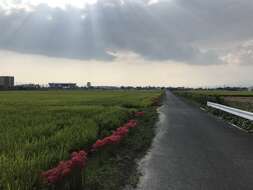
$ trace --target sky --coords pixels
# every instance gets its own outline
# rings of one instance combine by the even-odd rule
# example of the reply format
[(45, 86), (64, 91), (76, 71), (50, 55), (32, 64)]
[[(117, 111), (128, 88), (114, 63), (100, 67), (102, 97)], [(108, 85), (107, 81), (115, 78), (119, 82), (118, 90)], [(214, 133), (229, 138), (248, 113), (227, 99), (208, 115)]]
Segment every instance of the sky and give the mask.
[(81, 85), (85, 84), (89, 81), (94, 85), (169, 86), (202, 87), (233, 86), (253, 86), (253, 0), (247, 0), (117, 0), (0, 0), (0, 75), (14, 75), (17, 83), (34, 83), (45, 84), (49, 82), (75, 82)]

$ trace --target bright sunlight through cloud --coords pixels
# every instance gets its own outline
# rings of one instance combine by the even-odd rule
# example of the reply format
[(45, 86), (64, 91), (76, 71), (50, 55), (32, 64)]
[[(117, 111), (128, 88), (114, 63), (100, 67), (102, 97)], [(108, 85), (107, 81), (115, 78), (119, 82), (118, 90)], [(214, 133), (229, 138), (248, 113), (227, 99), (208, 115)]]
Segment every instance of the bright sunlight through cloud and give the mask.
[(55, 7), (64, 8), (68, 5), (73, 6), (79, 8), (83, 8), (87, 5), (89, 4), (93, 4), (97, 2), (97, 0), (19, 0), (21, 1), (13, 0), (1, 0), (0, 3), (0, 9), (1, 7), (4, 9), (21, 8), (25, 8), (26, 6), (33, 5), (35, 6), (41, 4), (46, 4), (51, 7)]

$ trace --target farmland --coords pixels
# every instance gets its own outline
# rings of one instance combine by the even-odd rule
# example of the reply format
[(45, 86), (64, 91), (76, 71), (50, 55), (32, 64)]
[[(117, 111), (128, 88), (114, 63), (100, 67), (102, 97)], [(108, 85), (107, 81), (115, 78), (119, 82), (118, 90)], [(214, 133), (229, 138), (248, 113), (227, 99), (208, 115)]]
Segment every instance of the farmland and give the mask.
[(186, 92), (188, 93), (204, 95), (211, 96), (230, 96), (237, 97), (235, 96), (240, 97), (253, 97), (253, 91), (236, 91), (220, 90), (190, 90), (188, 91), (183, 91), (181, 92)]
[(253, 127), (253, 123), (249, 121), (227, 113), (213, 109), (210, 108), (206, 106), (207, 101), (210, 101), (237, 108), (240, 109), (253, 112), (253, 91), (236, 91), (216, 90), (176, 90), (178, 91), (174, 91), (174, 93), (187, 99), (193, 102), (198, 104), (199, 106), (203, 107), (210, 112), (222, 118), (247, 130), (252, 131)]
[[(122, 124), (132, 117), (133, 112), (141, 110), (145, 110), (149, 113), (154, 115), (154, 111), (151, 107), (154, 98), (160, 95), (161, 91), (6, 91), (0, 93), (0, 189), (23, 190), (46, 188), (41, 186), (41, 181), (40, 176), (41, 172), (54, 167), (61, 160), (65, 160), (69, 158), (69, 154), (73, 151), (87, 148), (91, 146), (97, 139), (105, 137)], [(88, 186), (93, 189), (93, 185), (100, 187), (92, 180), (99, 177), (96, 174), (96, 163), (91, 166), (90, 175), (86, 176), (89, 182)]]
[(187, 90), (189, 91), (183, 90), (179, 90), (181, 91), (175, 91), (176, 94), (186, 97), (200, 104), (202, 105), (200, 106), (205, 106), (207, 101), (213, 101), (219, 103), (225, 104), (230, 106), (234, 106), (240, 109), (244, 109), (250, 111), (253, 109), (253, 103), (252, 105), (253, 95), (253, 91), (235, 91), (215, 90)]

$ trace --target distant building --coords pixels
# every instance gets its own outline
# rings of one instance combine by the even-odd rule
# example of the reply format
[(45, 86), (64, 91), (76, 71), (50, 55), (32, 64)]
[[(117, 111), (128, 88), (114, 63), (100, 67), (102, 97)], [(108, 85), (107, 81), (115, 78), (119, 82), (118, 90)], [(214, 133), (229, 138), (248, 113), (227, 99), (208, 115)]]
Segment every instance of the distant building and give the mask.
[(87, 82), (87, 88), (90, 88), (91, 86), (91, 82)]
[(66, 89), (70, 89), (75, 88), (77, 87), (76, 83), (49, 83), (48, 86), (49, 84), (49, 88)]
[(93, 88), (97, 89), (108, 90), (116, 90), (120, 88), (116, 86), (96, 86)]
[(29, 83), (31, 84), (23, 84), (15, 85), (15, 89), (22, 90), (27, 90), (25, 89), (29, 90), (32, 89), (30, 90), (35, 89), (40, 89), (41, 88), (39, 84), (33, 84)]
[(12, 76), (0, 76), (0, 89), (10, 89), (14, 87), (14, 77)]

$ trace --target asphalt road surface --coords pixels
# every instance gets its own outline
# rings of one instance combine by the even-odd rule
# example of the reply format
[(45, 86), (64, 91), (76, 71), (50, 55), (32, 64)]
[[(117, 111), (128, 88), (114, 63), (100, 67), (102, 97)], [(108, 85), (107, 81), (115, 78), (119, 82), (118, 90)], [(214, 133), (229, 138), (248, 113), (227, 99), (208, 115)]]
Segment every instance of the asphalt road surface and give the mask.
[(157, 133), (150, 151), (146, 157), (141, 162), (140, 167), (143, 174), (137, 189), (140, 190), (253, 190), (253, 136), (234, 128), (228, 124), (209, 115), (198, 108), (183, 101), (171, 93), (167, 91), (167, 99), (164, 105), (160, 110), (160, 120), (158, 123)]

